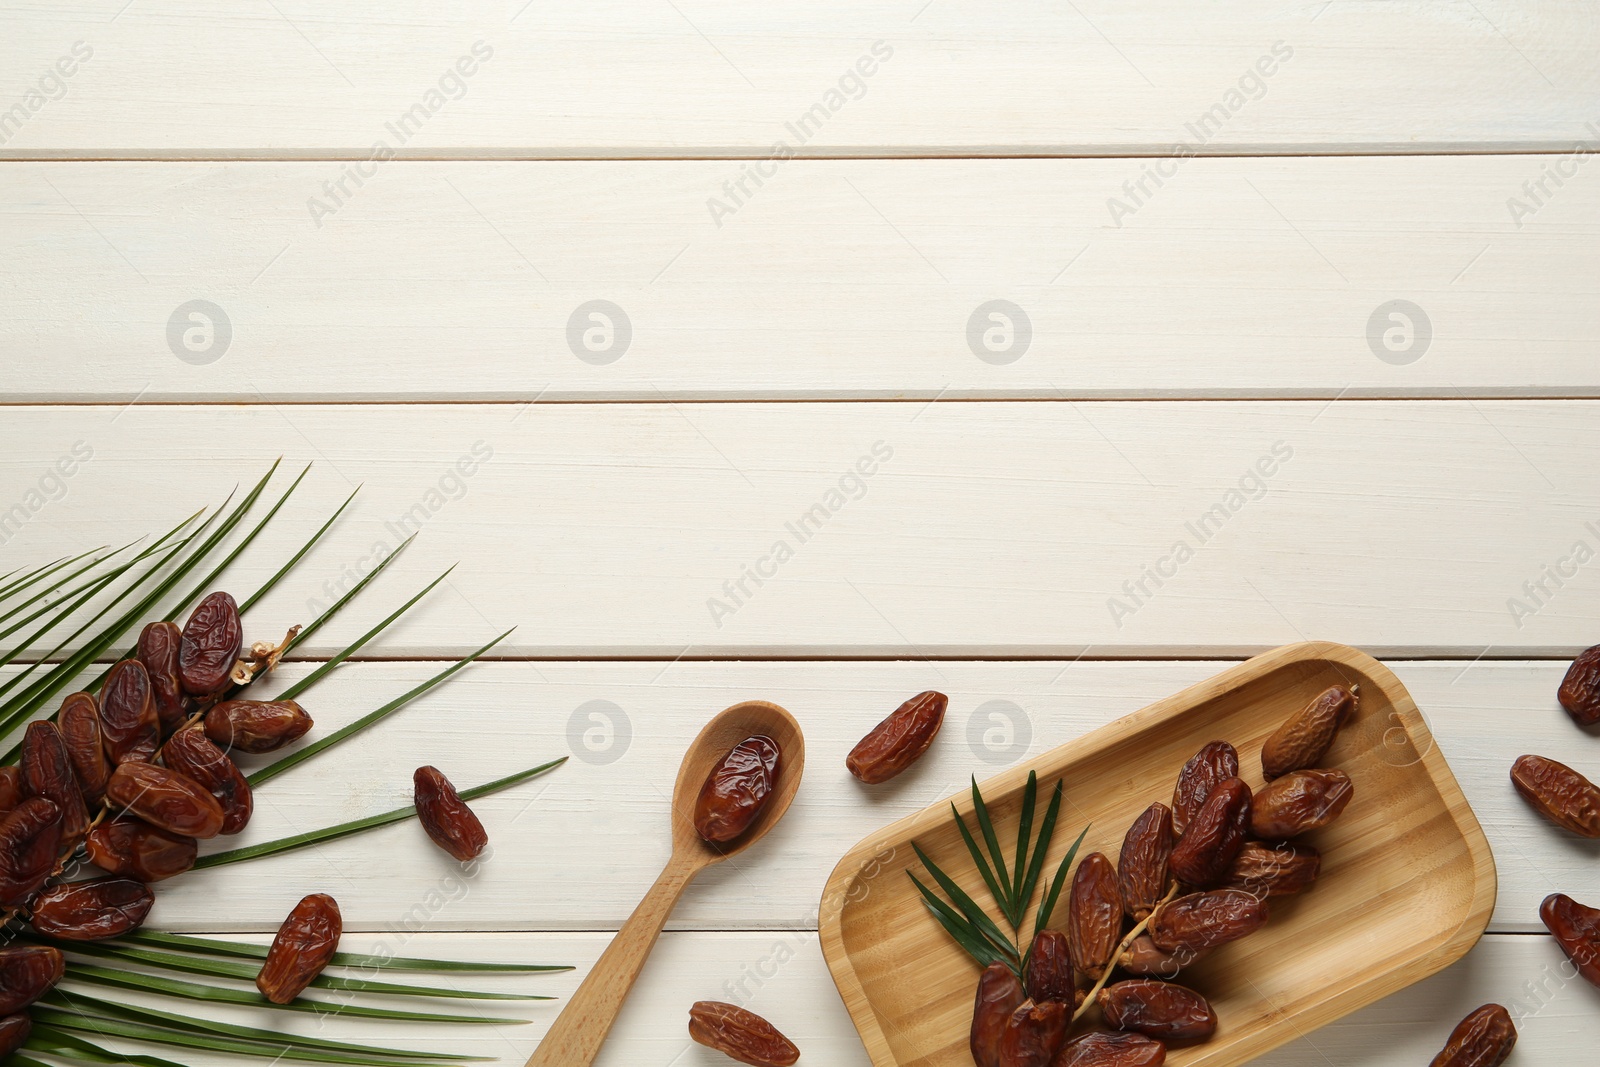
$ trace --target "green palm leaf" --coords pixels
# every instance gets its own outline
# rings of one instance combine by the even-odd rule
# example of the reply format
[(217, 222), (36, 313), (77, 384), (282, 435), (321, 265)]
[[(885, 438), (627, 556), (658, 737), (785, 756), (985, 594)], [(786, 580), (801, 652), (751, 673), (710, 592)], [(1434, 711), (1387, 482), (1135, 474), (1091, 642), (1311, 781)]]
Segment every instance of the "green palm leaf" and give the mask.
[[(492, 973), (532, 973), (569, 971), (574, 968), (569, 965), (490, 963), (335, 952), (330, 962), (331, 966), (404, 971)], [(130, 942), (207, 954), (264, 960), (269, 950), (267, 945), (173, 934), (146, 930), (138, 930), (120, 937), (119, 942)]]

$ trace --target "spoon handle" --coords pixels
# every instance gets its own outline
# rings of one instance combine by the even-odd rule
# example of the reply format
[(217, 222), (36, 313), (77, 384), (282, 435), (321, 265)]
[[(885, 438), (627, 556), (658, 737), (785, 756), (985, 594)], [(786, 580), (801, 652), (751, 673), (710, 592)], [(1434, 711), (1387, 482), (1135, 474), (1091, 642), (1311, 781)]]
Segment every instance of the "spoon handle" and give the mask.
[(693, 865), (680, 863), (675, 855), (586, 977), (527, 1062), (526, 1067), (587, 1067), (595, 1060), (627, 996), (640, 973), (678, 899), (699, 870)]

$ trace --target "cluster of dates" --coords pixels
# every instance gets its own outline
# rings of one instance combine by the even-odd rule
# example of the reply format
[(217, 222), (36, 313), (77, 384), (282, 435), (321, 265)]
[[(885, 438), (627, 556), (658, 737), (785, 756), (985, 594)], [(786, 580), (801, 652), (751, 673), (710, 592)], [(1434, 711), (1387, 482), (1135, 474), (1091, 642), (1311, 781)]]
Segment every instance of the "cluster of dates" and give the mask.
[[(1334, 685), (1285, 722), (1263, 745), (1260, 765), (1267, 784), (1255, 791), (1241, 778), (1238, 753), (1228, 741), (1211, 741), (1189, 760), (1179, 774), (1170, 806), (1155, 802), (1127, 830), (1117, 864), (1100, 852), (1082, 858), (1072, 879), (1065, 930), (1037, 931), (1019, 979), (1005, 964), (992, 964), (980, 976), (970, 1037), (970, 1050), (977, 1067), (1155, 1067), (1165, 1061), (1167, 1046), (1200, 1043), (1214, 1035), (1218, 1015), (1203, 995), (1174, 981), (1183, 969), (1216, 949), (1259, 930), (1268, 921), (1268, 899), (1300, 893), (1311, 886), (1320, 871), (1321, 853), (1298, 839), (1337, 820), (1353, 798), (1353, 785), (1346, 773), (1321, 767), (1339, 731), (1357, 710), (1357, 693)], [(1068, 1039), (1072, 1023), (1095, 1006), (1108, 1029)]]
[[(224, 700), (230, 689), (276, 661), (281, 649), (257, 646), (241, 661), (242, 631), (237, 605), (229, 593), (215, 592), (200, 602), (182, 629), (170, 622), (151, 622), (140, 634), (136, 656), (113, 665), (98, 696), (83, 691), (67, 697), (53, 721), (34, 721), (26, 729), (18, 765), (0, 768), (0, 904), (9, 919), (24, 917), (36, 933), (61, 941), (94, 941), (121, 936), (141, 925), (155, 900), (149, 884), (186, 871), (196, 863), (197, 840), (242, 831), (252, 813), (251, 789), (229, 752), (267, 752), (298, 739), (312, 727), (312, 719), (293, 701)], [(60, 952), (51, 947), (19, 947), (0, 952), (0, 1056), (27, 1038), (27, 1018), (18, 1012), (54, 985), (64, 969)], [(107, 877), (47, 886), (80, 849)]]

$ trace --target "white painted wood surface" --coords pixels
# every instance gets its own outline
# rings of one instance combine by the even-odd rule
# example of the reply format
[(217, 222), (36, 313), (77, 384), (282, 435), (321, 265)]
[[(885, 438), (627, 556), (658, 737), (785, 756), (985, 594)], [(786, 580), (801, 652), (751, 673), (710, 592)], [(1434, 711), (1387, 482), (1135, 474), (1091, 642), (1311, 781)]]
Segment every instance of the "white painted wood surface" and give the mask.
[[(1565, 156), (1458, 157), (1031, 160), (796, 161), (730, 198), (721, 186), (748, 171), (735, 161), (395, 164), (354, 185), (333, 162), (15, 164), (1, 169), (0, 341), (32, 355), (0, 378), (2, 400), (459, 400), (1063, 397), (1599, 396), (1600, 169)], [(230, 337), (169, 333), (169, 322), (196, 298), (219, 306)], [(998, 326), (980, 309), (997, 299), (1020, 308)], [(619, 307), (601, 322), (582, 309), (599, 299)], [(1397, 299), (1416, 307), (1397, 321), (1384, 308)]]
[[(807, 152), (875, 155), (953, 153), (1167, 154), (1185, 143), (1206, 151), (1432, 151), (1563, 148), (1596, 138), (1598, 73), (1592, 61), (1600, 37), (1593, 5), (1518, 0), (1436, 5), (1399, 5), (1299, 0), (1262, 5), (1236, 0), (1199, 7), (1173, 0), (1131, 8), (1100, 0), (1057, 5), (1035, 0), (1002, 6), (919, 0), (828, 0), (776, 7), (711, 0), (618, 0), (574, 6), (519, 0), (454, 4), (280, 1), (263, 5), (86, 0), (66, 8), (31, 1), (4, 4), (0, 69), (12, 72), (3, 101), (37, 88), (43, 101), (0, 149), (10, 156), (339, 155), (367, 159), (379, 139), (410, 154), (488, 156), (769, 155), (778, 140)], [(60, 86), (37, 84), (77, 42), (92, 52)], [(403, 140), (387, 127), (410, 113)], [(1186, 129), (1211, 115), (1202, 137)], [(791, 133), (810, 112), (814, 126)]]

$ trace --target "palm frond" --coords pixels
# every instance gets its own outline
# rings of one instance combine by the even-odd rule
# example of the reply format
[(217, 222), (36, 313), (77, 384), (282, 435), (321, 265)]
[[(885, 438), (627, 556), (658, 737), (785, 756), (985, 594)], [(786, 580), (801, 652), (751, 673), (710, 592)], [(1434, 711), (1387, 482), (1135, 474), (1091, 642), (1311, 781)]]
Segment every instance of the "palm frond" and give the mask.
[[(566, 965), (491, 963), (335, 952), (329, 966), (408, 971), (482, 973), (528, 973), (570, 971), (573, 967)], [(119, 941), (208, 954), (262, 960), (268, 955), (268, 945), (174, 934), (141, 929), (122, 936)]]

